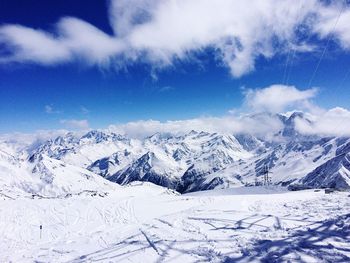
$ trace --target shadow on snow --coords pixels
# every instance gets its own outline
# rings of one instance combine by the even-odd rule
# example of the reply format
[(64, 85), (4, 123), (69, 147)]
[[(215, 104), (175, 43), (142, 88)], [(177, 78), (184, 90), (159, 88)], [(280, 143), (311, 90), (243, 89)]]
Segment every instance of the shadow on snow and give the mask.
[[(132, 256), (142, 253), (147, 249), (151, 249), (154, 254), (154, 262), (173, 261), (183, 255), (192, 255), (194, 262), (213, 261), (211, 260), (221, 261), (225, 263), (258, 261), (263, 262), (283, 262), (287, 261), (298, 262), (305, 262), (311, 259), (320, 262), (350, 262), (350, 246), (349, 242), (350, 238), (350, 214), (346, 214), (330, 220), (324, 221), (312, 222), (301, 229), (295, 228), (290, 230), (287, 237), (273, 240), (264, 239), (254, 240), (244, 246), (237, 245), (237, 250), (227, 253), (223, 253), (208, 244), (216, 243), (220, 245), (227, 244), (232, 244), (239, 235), (231, 235), (227, 239), (213, 238), (208, 238), (202, 233), (202, 239), (189, 239), (177, 240), (175, 237), (178, 229), (174, 229), (174, 239), (161, 239), (153, 235), (150, 235), (146, 233), (156, 227), (151, 225), (141, 229), (138, 233), (127, 238), (121, 242), (114, 244), (107, 248), (98, 250), (92, 253), (81, 256), (71, 261), (75, 263), (88, 261), (95, 262), (115, 260), (116, 261), (125, 260)], [(273, 230), (259, 223), (272, 215), (263, 216), (260, 219), (254, 220), (255, 215), (239, 220), (234, 220), (211, 218), (188, 217), (188, 220), (200, 221), (211, 228), (207, 231), (232, 231), (238, 234), (245, 230), (254, 230), (264, 232)], [(276, 218), (276, 222), (274, 226), (274, 230), (281, 229), (280, 219)], [(251, 222), (247, 222), (248, 219), (255, 221)], [(173, 228), (169, 223), (168, 228)]]

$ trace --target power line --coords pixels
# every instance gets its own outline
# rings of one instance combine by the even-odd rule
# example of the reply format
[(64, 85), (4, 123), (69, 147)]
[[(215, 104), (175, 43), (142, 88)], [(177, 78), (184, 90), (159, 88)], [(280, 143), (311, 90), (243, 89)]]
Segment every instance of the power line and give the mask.
[[(283, 82), (281, 82), (285, 85), (289, 85), (288, 84), (289, 77), (291, 70), (292, 69), (288, 70), (289, 64), (291, 64), (290, 68), (291, 68), (293, 61), (295, 53), (296, 50), (294, 46), (289, 43), (288, 55), (287, 56), (286, 63), (283, 76)], [(299, 2), (299, 6), (298, 10), (299, 10), (301, 10), (303, 1), (302, 0)], [(293, 46), (293, 54), (290, 60), (290, 57), (292, 48)], [(301, 12), (299, 11), (298, 18), (297, 20), (298, 22)], [(291, 61), (290, 63), (288, 62)]]
[(345, 81), (348, 77), (350, 73), (350, 67), (345, 74), (345, 76), (344, 77), (334, 89), (335, 90), (336, 90), (342, 86), (343, 85)]
[[(350, 73), (350, 67), (345, 73), (344, 77), (342, 79), (338, 84), (338, 85), (334, 87), (333, 92), (333, 93), (339, 89), (344, 83), (348, 77)], [(333, 29), (334, 30), (339, 20), (342, 13), (347, 5), (347, 0), (345, 0), (342, 8), (337, 19)], [(347, 124), (342, 121), (344, 120), (340, 120), (332, 127), (332, 131), (336, 131), (335, 130), (343, 125), (345, 125)], [(328, 45), (328, 42), (327, 43)]]
[(290, 58), (291, 48), (289, 48), (288, 54), (287, 56), (286, 63), (283, 76), (283, 82), (281, 83), (285, 84), (285, 82), (287, 75), (287, 71), (289, 63)]
[(294, 58), (296, 53), (296, 49), (293, 50), (292, 59), (290, 64), (290, 68), (287, 75), (286, 82), (285, 84), (288, 85), (289, 83), (289, 81), (292, 69), (293, 63)]
[(310, 79), (308, 84), (308, 88), (310, 88), (318, 70), (321, 63), (324, 57), (330, 43), (330, 42), (333, 38), (332, 32), (334, 31), (337, 25), (344, 10), (346, 5), (346, 1), (345, 0), (345, 4), (343, 4), (338, 15), (335, 23), (332, 30), (329, 32), (329, 36), (326, 44), (323, 50), (322, 54)]

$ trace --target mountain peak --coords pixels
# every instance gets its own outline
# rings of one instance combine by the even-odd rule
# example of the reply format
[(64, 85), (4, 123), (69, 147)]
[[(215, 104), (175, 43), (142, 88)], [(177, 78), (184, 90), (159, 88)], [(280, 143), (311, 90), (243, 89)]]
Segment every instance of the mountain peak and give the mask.
[(81, 139), (93, 139), (97, 142), (100, 142), (108, 139), (109, 136), (105, 133), (101, 131), (96, 130), (92, 130), (90, 131), (81, 137)]
[(305, 113), (304, 113), (300, 111), (294, 111), (290, 116), (288, 119), (291, 120), (295, 120), (297, 118), (305, 118)]

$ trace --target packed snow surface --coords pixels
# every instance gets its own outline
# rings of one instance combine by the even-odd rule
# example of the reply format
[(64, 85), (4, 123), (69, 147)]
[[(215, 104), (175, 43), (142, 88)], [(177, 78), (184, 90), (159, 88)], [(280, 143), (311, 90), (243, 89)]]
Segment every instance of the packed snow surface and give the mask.
[(9, 196), (0, 196), (0, 262), (252, 262), (256, 261), (277, 262), (350, 262), (350, 193), (338, 192), (327, 194), (323, 191), (308, 190), (296, 192), (289, 192), (282, 188), (248, 187), (205, 191), (182, 195), (168, 189), (148, 183), (135, 182), (130, 185), (117, 188), (103, 193), (87, 191), (60, 198), (48, 198), (24, 196), (13, 199)]

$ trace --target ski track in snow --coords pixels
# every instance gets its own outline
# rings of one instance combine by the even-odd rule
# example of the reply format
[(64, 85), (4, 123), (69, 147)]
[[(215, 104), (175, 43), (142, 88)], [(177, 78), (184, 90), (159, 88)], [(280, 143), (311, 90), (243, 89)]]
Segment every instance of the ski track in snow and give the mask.
[[(254, 192), (254, 188), (250, 188), (248, 194), (229, 194), (230, 189), (224, 194), (213, 191), (190, 195), (179, 196), (167, 193), (157, 187), (155, 193), (152, 185), (121, 188), (105, 197), (91, 196), (74, 196), (62, 199), (31, 199), (1, 200), (0, 211), (0, 262), (187, 262), (279, 262), (283, 261), (300, 262), (350, 262), (350, 198), (348, 193), (338, 193), (326, 194), (322, 191), (282, 192), (274, 195)], [(39, 225), (43, 225), (42, 238), (39, 229)]]

